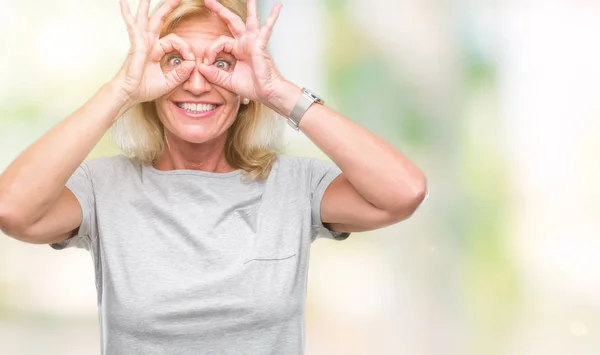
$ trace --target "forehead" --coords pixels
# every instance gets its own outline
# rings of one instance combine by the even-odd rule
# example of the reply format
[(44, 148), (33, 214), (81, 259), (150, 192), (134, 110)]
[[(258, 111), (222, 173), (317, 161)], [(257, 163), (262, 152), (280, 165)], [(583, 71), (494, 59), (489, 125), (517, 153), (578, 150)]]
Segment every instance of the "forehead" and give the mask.
[(180, 37), (193, 47), (194, 51), (203, 50), (214, 40), (223, 35), (228, 36), (232, 36), (225, 22), (215, 15), (205, 16), (195, 15), (186, 18), (179, 22), (172, 32)]

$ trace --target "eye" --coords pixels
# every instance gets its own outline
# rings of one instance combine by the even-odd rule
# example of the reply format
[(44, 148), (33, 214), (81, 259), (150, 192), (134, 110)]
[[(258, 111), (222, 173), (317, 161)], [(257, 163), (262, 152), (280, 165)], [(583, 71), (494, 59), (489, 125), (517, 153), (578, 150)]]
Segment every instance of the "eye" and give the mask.
[(170, 67), (174, 67), (180, 65), (183, 61), (184, 60), (180, 57), (178, 56), (174, 56), (170, 58), (169, 58), (167, 62)]
[(215, 61), (214, 66), (218, 68), (219, 69), (224, 70), (226, 71), (230, 69), (231, 65), (232, 64), (225, 60), (220, 59), (222, 60), (219, 60)]

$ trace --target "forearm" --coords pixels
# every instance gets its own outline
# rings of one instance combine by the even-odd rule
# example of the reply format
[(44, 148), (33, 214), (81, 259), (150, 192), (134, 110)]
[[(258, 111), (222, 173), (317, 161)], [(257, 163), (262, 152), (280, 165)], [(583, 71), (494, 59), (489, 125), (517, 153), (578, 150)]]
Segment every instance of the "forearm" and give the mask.
[(106, 84), (87, 102), (80, 108), (45, 134), (18, 156), (14, 161), (0, 176), (0, 217), (10, 216), (18, 219), (23, 223), (33, 222), (42, 217), (55, 200), (59, 197), (68, 179), (110, 127), (116, 118), (125, 111), (124, 101), (118, 90), (112, 84)]
[[(407, 205), (414, 205), (421, 202), (426, 192), (426, 179), (422, 171), (391, 145), (367, 130), (326, 106), (318, 105), (312, 105), (300, 122), (300, 129), (307, 136), (328, 156), (332, 159), (363, 198), (376, 207), (388, 211), (405, 210)], [(275, 109), (286, 115), (290, 112), (301, 94), (300, 89), (295, 85), (287, 83), (280, 91), (279, 97), (275, 102)]]

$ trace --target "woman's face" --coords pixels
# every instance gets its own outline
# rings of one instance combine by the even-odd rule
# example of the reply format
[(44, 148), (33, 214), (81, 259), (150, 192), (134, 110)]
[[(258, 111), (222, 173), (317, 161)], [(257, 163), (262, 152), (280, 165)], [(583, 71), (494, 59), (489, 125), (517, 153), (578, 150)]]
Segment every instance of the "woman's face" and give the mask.
[[(191, 143), (204, 143), (219, 138), (225, 138), (228, 130), (235, 120), (237, 116), (240, 104), (240, 97), (234, 93), (208, 82), (200, 73), (196, 67), (188, 79), (168, 94), (155, 101), (158, 116), (167, 131), (182, 140)], [(205, 17), (193, 16), (180, 22), (173, 32), (189, 44), (196, 57), (197, 64), (204, 60), (208, 47), (221, 35), (231, 36), (226, 24), (216, 16)], [(222, 70), (232, 71), (235, 65), (236, 60), (231, 54), (222, 52), (218, 55), (214, 64)], [(162, 61), (163, 71), (167, 72), (174, 69), (182, 60), (180, 54), (176, 52), (171, 52)]]

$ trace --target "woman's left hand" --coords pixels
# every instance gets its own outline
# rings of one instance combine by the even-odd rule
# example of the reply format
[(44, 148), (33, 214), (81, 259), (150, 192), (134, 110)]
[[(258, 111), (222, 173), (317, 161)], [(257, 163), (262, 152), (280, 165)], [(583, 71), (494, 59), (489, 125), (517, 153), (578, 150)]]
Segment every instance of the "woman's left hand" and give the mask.
[[(215, 0), (205, 0), (206, 6), (218, 15), (225, 22), (234, 37), (221, 36), (208, 48), (205, 62), (200, 67), (201, 73), (211, 82), (248, 99), (268, 104), (277, 89), (284, 81), (276, 68), (267, 50), (268, 42), (282, 6), (280, 3), (275, 4), (265, 24), (261, 27), (258, 17), (256, 0), (247, 0), (248, 15), (245, 24), (241, 18)], [(231, 71), (220, 69), (212, 65), (220, 52), (230, 52), (237, 60), (234, 67)]]

